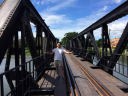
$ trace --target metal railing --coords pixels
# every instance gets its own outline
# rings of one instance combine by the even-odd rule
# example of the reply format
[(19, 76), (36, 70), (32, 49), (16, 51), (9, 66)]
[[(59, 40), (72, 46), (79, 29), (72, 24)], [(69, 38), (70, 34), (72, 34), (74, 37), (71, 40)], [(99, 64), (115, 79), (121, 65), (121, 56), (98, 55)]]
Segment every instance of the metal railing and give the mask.
[(92, 54), (96, 52), (94, 51), (93, 51), (82, 49), (77, 49), (79, 48), (75, 49), (74, 48), (75, 55), (77, 55), (83, 58), (83, 59), (88, 61), (94, 64), (95, 65), (96, 65), (102, 60), (102, 62), (99, 67), (97, 66), (97, 68), (101, 68), (106, 71), (109, 70), (111, 70), (113, 72), (113, 76), (114, 76), (124, 82), (128, 84), (128, 54), (115, 54), (120, 56), (120, 57), (118, 61), (116, 63), (115, 67), (113, 69), (109, 67), (108, 66), (107, 64), (111, 62), (113, 63), (114, 62), (109, 60), (110, 57), (102, 58), (102, 52), (100, 52), (100, 58), (97, 57), (96, 54)]
[(69, 86), (68, 85), (69, 89), (68, 87), (69, 91), (69, 94), (67, 95), (72, 96), (81, 96), (80, 92), (78, 88), (75, 80), (73, 74), (67, 61), (65, 57), (65, 55), (63, 55), (63, 62), (65, 70), (66, 78), (68, 80), (66, 80)]
[[(30, 93), (32, 88), (38, 88), (37, 82), (40, 77), (42, 73), (42, 72), (46, 69), (42, 67), (42, 64), (36, 68), (34, 64), (35, 63), (39, 63), (36, 61), (42, 62), (43, 58), (42, 56), (35, 58), (27, 62), (26, 63), (14, 68), (13, 68), (6, 72), (1, 73), (0, 76), (0, 96), (31, 96), (31, 94)], [(10, 88), (6, 88), (7, 86), (6, 84), (8, 84), (8, 87), (10, 87)], [(12, 83), (9, 81), (10, 79), (12, 82)], [(11, 90), (6, 90), (9, 89)]]

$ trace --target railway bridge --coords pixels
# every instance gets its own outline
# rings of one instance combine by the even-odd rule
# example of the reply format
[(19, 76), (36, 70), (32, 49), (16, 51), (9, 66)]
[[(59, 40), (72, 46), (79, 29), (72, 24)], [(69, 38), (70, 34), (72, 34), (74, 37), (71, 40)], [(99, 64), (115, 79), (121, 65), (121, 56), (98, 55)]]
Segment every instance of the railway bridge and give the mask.
[[(128, 13), (128, 0), (109, 13), (97, 21), (81, 32), (69, 42), (65, 47), (67, 49), (73, 52), (73, 54), (63, 54), (63, 59), (64, 73), (65, 79), (58, 79), (58, 75), (56, 73), (56, 68), (53, 62), (53, 55), (48, 54), (56, 45), (59, 40), (54, 36), (49, 28), (45, 22), (32, 4), (30, 0), (4, 0), (0, 6), (0, 96), (128, 96), (128, 25), (127, 23), (117, 44), (116, 48), (112, 48), (109, 34), (109, 30), (108, 25), (116, 20), (126, 16)], [(101, 46), (98, 46), (95, 35), (94, 36), (95, 30), (101, 28)], [(32, 25), (35, 25), (36, 32), (33, 32)], [(34, 38), (34, 33), (36, 35)]]

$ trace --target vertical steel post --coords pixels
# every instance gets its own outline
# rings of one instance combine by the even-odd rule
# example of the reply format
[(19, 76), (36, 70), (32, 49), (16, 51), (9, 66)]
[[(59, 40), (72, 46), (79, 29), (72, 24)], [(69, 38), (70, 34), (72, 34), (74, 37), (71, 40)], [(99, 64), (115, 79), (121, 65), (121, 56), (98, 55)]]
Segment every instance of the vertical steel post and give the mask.
[[(19, 44), (18, 35), (18, 31), (15, 31), (15, 67), (18, 67), (20, 65), (19, 62)], [(19, 78), (20, 74), (19, 76), (19, 70), (20, 72), (19, 68), (16, 68), (16, 95), (20, 96), (19, 95), (20, 90), (21, 91), (19, 88), (20, 79)]]
[(102, 27), (102, 57), (109, 56), (112, 54), (112, 48), (111, 50), (110, 40), (108, 32), (108, 28), (107, 24), (104, 24)]
[(3, 76), (0, 76), (0, 96), (4, 96), (4, 89), (3, 80)]
[[(22, 22), (21, 27), (21, 64), (25, 64), (26, 60), (25, 53), (25, 46), (26, 48), (25, 43), (25, 36), (26, 38), (25, 33), (25, 23), (24, 19), (25, 17), (26, 11), (25, 11), (21, 20), (21, 24)], [(25, 66), (26, 65), (22, 66), (22, 70), (25, 71)]]
[(92, 44), (94, 48), (94, 49), (97, 59), (100, 59), (100, 56), (98, 47), (94, 36), (93, 31), (88, 34), (90, 34), (90, 38), (92, 42)]

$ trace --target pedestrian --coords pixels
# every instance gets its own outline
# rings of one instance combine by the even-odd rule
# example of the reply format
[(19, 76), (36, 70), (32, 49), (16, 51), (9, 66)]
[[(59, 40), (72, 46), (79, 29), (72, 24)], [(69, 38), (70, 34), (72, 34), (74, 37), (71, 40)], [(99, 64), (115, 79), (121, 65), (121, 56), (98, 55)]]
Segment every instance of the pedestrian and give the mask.
[(69, 54), (73, 52), (66, 51), (63, 47), (62, 49), (60, 41), (58, 44), (57, 42), (56, 49), (55, 47), (52, 51), (54, 54), (54, 63), (56, 67), (56, 69), (58, 76), (63, 77), (64, 79), (64, 74), (63, 61), (62, 57), (63, 53), (65, 53)]

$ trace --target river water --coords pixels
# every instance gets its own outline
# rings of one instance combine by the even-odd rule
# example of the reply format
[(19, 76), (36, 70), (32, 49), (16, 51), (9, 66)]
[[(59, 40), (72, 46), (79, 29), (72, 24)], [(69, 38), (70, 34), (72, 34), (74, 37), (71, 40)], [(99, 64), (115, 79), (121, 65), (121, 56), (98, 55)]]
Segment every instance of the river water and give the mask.
[[(6, 94), (10, 92), (10, 89), (5, 76), (3, 76), (4, 88), (4, 96), (6, 96)], [(6, 58), (4, 58), (0, 66), (0, 73), (3, 73), (5, 69), (5, 66)], [(15, 64), (14, 61), (15, 63), (14, 56), (12, 56), (10, 64), (10, 69), (14, 68), (15, 66)], [(31, 60), (31, 57), (27, 57), (26, 60), (27, 61)], [(13, 83), (14, 83), (14, 82), (13, 81)], [(1, 93), (0, 95), (1, 96)]]

